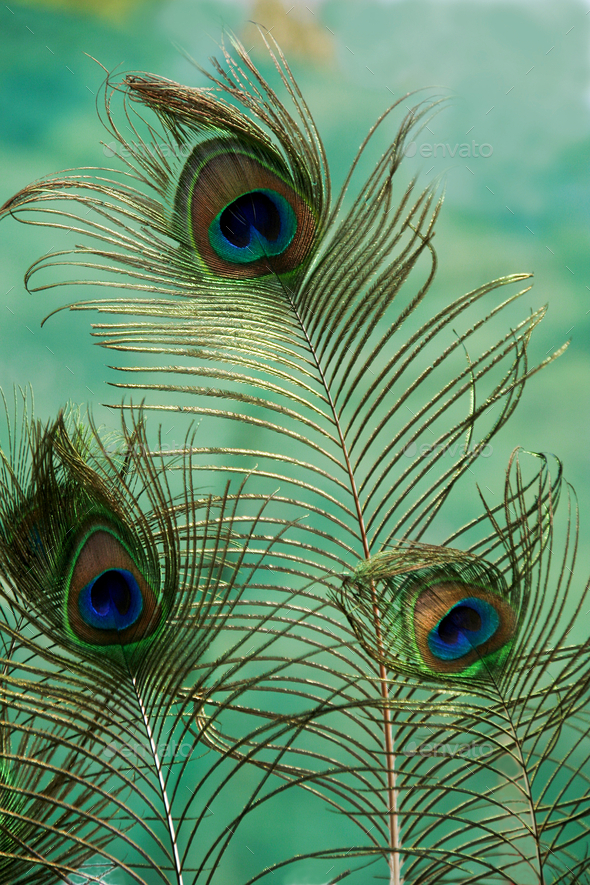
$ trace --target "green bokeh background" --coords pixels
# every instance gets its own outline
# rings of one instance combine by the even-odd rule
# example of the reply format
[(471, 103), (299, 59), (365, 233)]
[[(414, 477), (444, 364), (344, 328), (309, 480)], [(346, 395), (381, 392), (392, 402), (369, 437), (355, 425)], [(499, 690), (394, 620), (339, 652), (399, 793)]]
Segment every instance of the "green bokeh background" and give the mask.
[[(399, 174), (407, 179), (420, 171), (423, 181), (445, 175), (446, 198), (435, 241), (441, 266), (430, 296), (433, 312), (464, 292), (510, 272), (533, 271), (536, 282), (514, 315), (514, 324), (528, 311), (548, 302), (549, 313), (531, 343), (532, 359), (538, 361), (571, 337), (568, 352), (530, 382), (519, 410), (494, 443), (493, 454), (479, 465), (480, 479), (500, 492), (508, 455), (515, 446), (558, 454), (580, 499), (582, 541), (576, 585), (585, 582), (590, 566), (587, 538), (590, 512), (590, 161), (590, 15), (584, 2), (455, 2), (448, 0), (385, 2), (239, 2), (183, 0), (143, 3), (72, 3), (12, 3), (0, 9), (0, 203), (35, 178), (60, 169), (109, 164), (101, 144), (104, 134), (94, 106), (105, 74), (96, 61), (109, 70), (147, 70), (194, 86), (204, 82), (182, 51), (201, 63), (217, 52), (223, 29), (232, 30), (244, 39), (265, 74), (271, 70), (249, 19), (271, 28), (287, 54), (324, 139), (337, 189), (366, 131), (393, 98), (429, 86), (452, 99), (419, 140), (448, 145), (485, 144), (487, 156), (422, 158), (419, 151), (408, 157)], [(10, 395), (13, 385), (33, 385), (37, 415), (48, 418), (69, 400), (90, 405), (99, 423), (116, 426), (116, 417), (100, 404), (117, 402), (111, 354), (91, 344), (90, 314), (61, 312), (41, 328), (41, 319), (58, 306), (92, 294), (78, 286), (29, 295), (23, 285), (24, 272), (42, 253), (76, 244), (75, 235), (24, 226), (7, 218), (0, 227), (0, 386)], [(376, 138), (372, 158), (395, 132), (394, 121)], [(185, 433), (176, 420), (165, 416), (178, 442)], [(461, 515), (451, 512), (445, 516), (449, 529)]]

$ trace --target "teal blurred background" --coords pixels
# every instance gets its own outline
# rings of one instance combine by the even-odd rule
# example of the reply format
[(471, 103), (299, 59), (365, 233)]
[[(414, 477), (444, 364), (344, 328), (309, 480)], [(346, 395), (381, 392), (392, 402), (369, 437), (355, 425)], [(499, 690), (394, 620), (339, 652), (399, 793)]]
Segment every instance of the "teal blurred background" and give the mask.
[[(244, 41), (265, 75), (271, 70), (251, 19), (270, 28), (287, 55), (325, 141), (336, 189), (369, 127), (394, 98), (427, 86), (451, 99), (447, 107), (411, 147), (399, 173), (406, 181), (419, 172), (423, 182), (445, 175), (446, 198), (435, 241), (441, 267), (428, 299), (433, 313), (459, 295), (505, 273), (534, 271), (534, 286), (511, 316), (514, 325), (530, 311), (547, 302), (550, 311), (531, 343), (532, 361), (539, 361), (571, 337), (568, 352), (531, 381), (514, 417), (493, 443), (493, 455), (478, 464), (478, 479), (500, 494), (509, 452), (516, 446), (558, 454), (580, 498), (582, 540), (588, 535), (590, 498), (590, 18), (585, 2), (454, 2), (450, 0), (379, 2), (264, 0), (253, 2), (71, 0), (4, 4), (0, 10), (0, 204), (33, 179), (69, 167), (111, 165), (95, 105), (106, 70), (146, 70), (194, 86), (205, 82), (182, 52), (202, 64), (218, 51), (223, 30), (232, 30)], [(116, 379), (113, 354), (92, 345), (89, 330), (92, 314), (61, 312), (41, 328), (42, 317), (64, 303), (93, 296), (88, 289), (72, 286), (29, 295), (22, 284), (26, 268), (43, 253), (77, 244), (75, 234), (25, 226), (7, 218), (0, 227), (0, 385), (10, 397), (13, 385), (33, 385), (37, 415), (48, 418), (69, 400), (90, 406), (98, 422), (114, 427), (118, 419), (101, 404), (118, 402), (119, 392), (106, 384)], [(377, 136), (371, 155), (375, 161), (387, 139), (392, 140), (399, 117)], [(163, 414), (171, 429), (170, 445), (182, 443), (185, 427)], [(590, 552), (582, 542), (578, 585), (590, 571)], [(463, 514), (448, 511), (445, 518), (449, 532)], [(429, 159), (428, 143), (439, 145), (436, 158)]]

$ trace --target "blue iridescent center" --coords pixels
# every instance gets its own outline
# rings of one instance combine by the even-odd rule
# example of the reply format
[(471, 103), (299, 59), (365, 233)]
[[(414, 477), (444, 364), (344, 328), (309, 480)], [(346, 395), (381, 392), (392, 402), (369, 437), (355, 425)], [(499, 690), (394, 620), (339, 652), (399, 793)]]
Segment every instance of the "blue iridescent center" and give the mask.
[(500, 624), (500, 617), (494, 606), (484, 600), (474, 597), (470, 597), (459, 601), (447, 613), (431, 631), (428, 636), (428, 645), (431, 652), (435, 657), (445, 661), (456, 660), (466, 655), (490, 639), (496, 632)]
[(278, 256), (286, 250), (292, 241), (297, 229), (297, 222), (294, 210), (289, 203), (282, 195), (271, 189), (257, 189), (242, 195), (228, 205), (215, 217), (209, 228), (209, 242), (219, 257), (232, 263), (245, 264), (267, 257)]
[(126, 569), (110, 569), (101, 573), (81, 589), (78, 599), (78, 608), (83, 619), (89, 626), (100, 629), (125, 629), (137, 621), (143, 609), (143, 600), (141, 591), (134, 575)]

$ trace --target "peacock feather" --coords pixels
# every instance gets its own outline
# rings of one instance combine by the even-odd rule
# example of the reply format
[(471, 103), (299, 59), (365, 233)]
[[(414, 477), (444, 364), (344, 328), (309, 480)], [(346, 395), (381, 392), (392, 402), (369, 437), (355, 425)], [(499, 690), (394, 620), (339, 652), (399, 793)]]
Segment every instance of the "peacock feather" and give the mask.
[[(194, 753), (210, 727), (206, 699), (227, 693), (236, 701), (242, 693), (237, 675), (246, 660), (233, 660), (245, 640), (239, 639), (207, 660), (207, 654), (241, 596), (238, 575), (251, 580), (257, 564), (231, 525), (236, 502), (195, 497), (189, 460), (180, 492), (173, 496), (163, 464), (149, 452), (141, 417), (122, 427), (120, 445), (107, 447), (93, 425), (62, 415), (46, 426), (25, 417), (21, 433), (13, 438), (12, 453), (3, 457), (1, 536), (5, 654), (2, 699), (7, 711), (3, 727), (20, 739), (22, 733), (34, 745), (13, 773), (9, 766), (0, 814), (7, 815), (9, 882), (35, 881), (76, 881), (86, 860), (118, 869), (135, 881), (177, 881), (200, 871), (190, 847), (198, 835), (202, 804), (211, 805), (244, 764), (221, 772), (209, 765), (200, 790), (192, 767), (188, 792), (183, 784)], [(15, 805), (21, 793), (43, 810), (31, 822), (26, 804)], [(19, 767), (33, 768), (32, 786), (20, 787)], [(49, 774), (55, 775), (37, 800), (33, 790)], [(60, 838), (45, 855), (40, 850), (54, 833)], [(77, 788), (81, 795), (67, 806), (63, 797)], [(85, 881), (102, 881), (91, 865)], [(115, 839), (123, 857), (108, 850)], [(181, 748), (170, 762), (170, 746)]]
[[(149, 397), (141, 413), (124, 401), (120, 447), (114, 455), (91, 422), (59, 419), (44, 427), (28, 423), (4, 456), (0, 561), (5, 578), (7, 670), (23, 683), (20, 697), (7, 700), (8, 718), (33, 710), (59, 748), (94, 758), (94, 786), (107, 777), (116, 793), (97, 814), (81, 805), (80, 818), (97, 830), (76, 840), (83, 859), (95, 856), (136, 882), (335, 881), (387, 877), (390, 884), (514, 882), (518, 885), (583, 882), (588, 870), (588, 775), (586, 757), (589, 655), (581, 624), (587, 592), (571, 586), (578, 526), (570, 504), (563, 526), (555, 523), (563, 476), (537, 457), (514, 456), (508, 467), (501, 505), (482, 502), (482, 512), (448, 537), (437, 518), (451, 507), (454, 488), (472, 486), (478, 458), (515, 409), (527, 379), (562, 351), (529, 368), (526, 350), (543, 308), (506, 327), (521, 290), (498, 300), (497, 291), (524, 281), (528, 274), (511, 275), (481, 286), (434, 313), (426, 297), (437, 266), (432, 237), (441, 202), (433, 188), (397, 184), (406, 138), (438, 108), (426, 100), (405, 115), (396, 137), (364, 182), (357, 184), (373, 135), (400, 103), (388, 109), (369, 132), (334, 203), (324, 149), (308, 108), (278, 47), (266, 39), (287, 106), (236, 42), (215, 65), (208, 88), (190, 88), (144, 73), (105, 81), (105, 125), (126, 151), (126, 169), (54, 176), (28, 186), (5, 204), (4, 212), (26, 222), (73, 230), (88, 243), (39, 259), (25, 281), (53, 266), (83, 267), (83, 282), (124, 290), (121, 296), (70, 305), (119, 318), (93, 327), (100, 345), (146, 363), (118, 367), (128, 375), (114, 386)], [(302, 820), (325, 821), (326, 810), (336, 811), (337, 829), (321, 823), (301, 835), (285, 826), (275, 855), (232, 867), (240, 839), (255, 840), (256, 828), (294, 813)], [(202, 422), (178, 452), (149, 441), (143, 415), (150, 410), (186, 413)], [(165, 770), (158, 747), (164, 734), (189, 746), (192, 761), (174, 759)], [(148, 749), (130, 760), (121, 749), (136, 741)], [(21, 646), (38, 662), (31, 673), (20, 663)], [(77, 873), (63, 862), (61, 878)], [(43, 854), (38, 868), (53, 869)]]

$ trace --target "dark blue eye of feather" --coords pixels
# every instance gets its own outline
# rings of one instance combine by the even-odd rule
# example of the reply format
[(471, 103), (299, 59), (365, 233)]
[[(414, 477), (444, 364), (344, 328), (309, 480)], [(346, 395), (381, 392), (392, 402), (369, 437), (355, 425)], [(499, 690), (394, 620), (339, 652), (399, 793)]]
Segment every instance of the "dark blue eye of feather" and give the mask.
[(212, 247), (221, 258), (232, 263), (243, 264), (258, 261), (262, 258), (281, 255), (291, 243), (296, 232), (297, 224), (295, 213), (289, 203), (281, 194), (269, 189), (260, 189), (243, 194), (226, 206), (214, 219), (209, 228), (209, 240)]
[(458, 605), (438, 624), (438, 634), (442, 641), (449, 645), (454, 644), (459, 640), (460, 634), (466, 631), (475, 632), (481, 628), (481, 617), (476, 610), (465, 605)]
[(118, 570), (112, 569), (100, 575), (92, 585), (90, 592), (91, 605), (100, 616), (105, 615), (112, 610), (116, 610), (119, 615), (124, 615), (128, 612), (131, 602), (131, 594), (129, 589), (128, 578)]
[(270, 242), (275, 242), (281, 230), (281, 218), (277, 204), (263, 192), (252, 192), (241, 196), (223, 210), (220, 217), (219, 224), (222, 233), (232, 245), (242, 248), (249, 244), (254, 229)]
[(464, 599), (451, 608), (447, 613), (431, 631), (428, 636), (428, 645), (431, 653), (441, 660), (455, 660), (462, 657), (489, 640), (496, 632), (500, 624), (500, 619), (495, 608), (484, 600), (473, 597)]
[(103, 572), (81, 590), (78, 600), (78, 606), (83, 619), (90, 626), (97, 628), (122, 630), (130, 626), (138, 619), (143, 607), (142, 595), (134, 575), (126, 569), (110, 569)]

